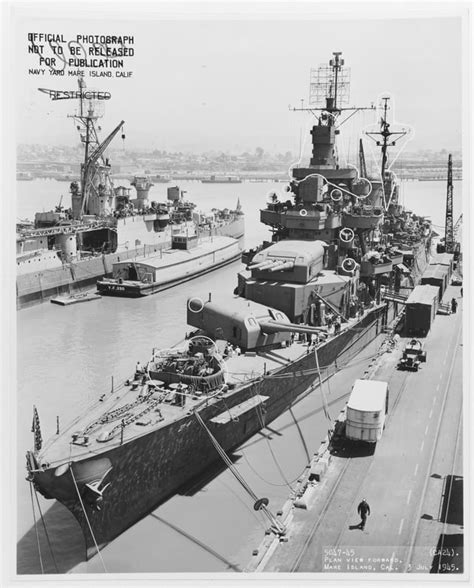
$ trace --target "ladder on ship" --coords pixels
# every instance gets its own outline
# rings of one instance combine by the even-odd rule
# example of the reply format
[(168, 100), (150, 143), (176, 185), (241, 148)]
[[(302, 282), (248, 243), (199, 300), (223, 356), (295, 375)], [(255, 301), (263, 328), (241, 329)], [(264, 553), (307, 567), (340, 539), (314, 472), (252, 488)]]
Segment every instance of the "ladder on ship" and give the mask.
[(339, 311), (333, 304), (323, 297), (317, 293), (318, 292), (313, 291), (313, 294), (327, 305), (336, 315), (340, 317), (342, 321), (347, 322), (348, 322), (347, 318), (342, 314)]

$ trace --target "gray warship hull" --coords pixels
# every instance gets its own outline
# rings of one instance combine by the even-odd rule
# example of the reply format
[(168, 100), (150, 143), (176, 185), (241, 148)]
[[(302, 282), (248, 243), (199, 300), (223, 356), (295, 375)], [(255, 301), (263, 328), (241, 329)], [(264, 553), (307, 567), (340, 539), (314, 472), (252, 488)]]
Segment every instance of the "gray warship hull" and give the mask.
[[(30, 473), (36, 487), (46, 498), (56, 498), (72, 512), (80, 523), (86, 542), (87, 558), (92, 557), (100, 549), (172, 496), (185, 484), (193, 480), (220, 459), (208, 436), (193, 413), (183, 410), (182, 416), (160, 428), (107, 451), (98, 453), (82, 461), (78, 459), (65, 471), (52, 467)], [(224, 450), (231, 452), (309, 393), (314, 385), (316, 364), (315, 352), (308, 352), (298, 359), (266, 375), (262, 374), (248, 383), (229, 390), (219, 398), (211, 400), (199, 410), (199, 415)], [(318, 358), (323, 378), (328, 378), (352, 359), (382, 331), (387, 322), (396, 315), (396, 304), (375, 307), (345, 330), (318, 347)], [(104, 494), (104, 500), (100, 510), (95, 510), (86, 503), (78, 500), (77, 496), (84, 486), (83, 480), (95, 469), (103, 474), (108, 471), (105, 480), (110, 485)], [(228, 418), (219, 423), (211, 420), (257, 395), (266, 397), (264, 417), (256, 410), (243, 410), (238, 419)], [(291, 387), (281, 375), (291, 374)], [(303, 374), (307, 370), (312, 370), (313, 374)], [(93, 538), (89, 529), (89, 522), (94, 534)]]

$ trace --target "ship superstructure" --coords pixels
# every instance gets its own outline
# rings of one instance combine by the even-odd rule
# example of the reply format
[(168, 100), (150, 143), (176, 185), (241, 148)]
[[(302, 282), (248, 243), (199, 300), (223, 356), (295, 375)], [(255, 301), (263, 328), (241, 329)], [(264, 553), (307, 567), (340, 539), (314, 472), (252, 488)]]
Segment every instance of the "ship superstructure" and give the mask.
[[(314, 304), (319, 323), (324, 317), (318, 309), (329, 304), (329, 312), (347, 317), (356, 312), (361, 298), (359, 286), (361, 259), (368, 249), (372, 237), (384, 221), (379, 185), (362, 176), (355, 166), (341, 167), (337, 153), (336, 140), (341, 125), (352, 115), (366, 107), (343, 107), (349, 98), (348, 80), (349, 76), (340, 53), (335, 53), (328, 66), (324, 65), (311, 72), (310, 108), (294, 109), (309, 111), (316, 117), (317, 123), (311, 128), (312, 154), (309, 165), (294, 167), (285, 198), (279, 198), (277, 194), (269, 194), (267, 208), (261, 211), (261, 222), (273, 228), (272, 243), (266, 243), (260, 251), (247, 253), (248, 273), (240, 275), (239, 293), (256, 301), (270, 296), (275, 307), (281, 306), (295, 321), (307, 320), (309, 311), (315, 317)], [(367, 303), (376, 298), (374, 290), (362, 302)], [(298, 268), (303, 264), (309, 270), (304, 276)], [(348, 116), (338, 124), (340, 115), (350, 112)]]
[(146, 253), (153, 253), (170, 246), (173, 233), (195, 234), (199, 229), (201, 236), (216, 234), (239, 239), (244, 233), (243, 215), (240, 210), (227, 215), (224, 222), (222, 211), (217, 211), (218, 220), (194, 214), (195, 205), (184, 198), (184, 192), (177, 186), (168, 187), (166, 202), (157, 202), (151, 198), (149, 192), (153, 184), (148, 176), (136, 176), (131, 183), (136, 193), (134, 197), (129, 187), (114, 184), (111, 172), (112, 166), (105, 152), (119, 132), (125, 140), (122, 120), (105, 139), (100, 140), (98, 123), (102, 109), (99, 100), (86, 98), (92, 94), (85, 91), (84, 79), (79, 78), (78, 111), (73, 115), (84, 149), (84, 159), (81, 165), (80, 180), (70, 183), (71, 208), (67, 209), (59, 203), (54, 211), (36, 213), (34, 227), (17, 227), (17, 293), (18, 307), (61, 293), (94, 284), (98, 277), (112, 275), (112, 263)]
[[(335, 272), (341, 281), (345, 275), (353, 278), (352, 287), (341, 293), (340, 307), (348, 313), (358, 297), (366, 304), (380, 297), (381, 290), (399, 291), (403, 287), (412, 288), (420, 278), (428, 262), (431, 245), (431, 222), (426, 218), (417, 216), (400, 205), (398, 180), (389, 165), (388, 150), (409, 133), (406, 128), (393, 130), (388, 119), (390, 97), (383, 96), (376, 129), (365, 132), (366, 137), (374, 140), (380, 152), (380, 164), (375, 175), (368, 176), (362, 138), (359, 149), (359, 169), (352, 165), (341, 166), (337, 153), (336, 139), (342, 125), (356, 112), (367, 108), (340, 106), (348, 100), (348, 84), (349, 74), (339, 53), (335, 53), (329, 64), (311, 72), (310, 108), (293, 109), (308, 111), (316, 116), (318, 123), (311, 128), (312, 155), (308, 166), (294, 166), (286, 194), (283, 198), (274, 193), (269, 195), (266, 209), (261, 211), (261, 221), (272, 228), (272, 243), (265, 243), (260, 251), (251, 251), (245, 256), (250, 274), (241, 274), (238, 291), (255, 300), (265, 298), (267, 289), (271, 293), (272, 300), (288, 311), (289, 290), (300, 289), (299, 302), (293, 305), (290, 316), (303, 320), (302, 310), (309, 307), (321, 288), (315, 283), (316, 271), (307, 281), (307, 285), (296, 287), (297, 283), (302, 281), (296, 268), (297, 249), (309, 247), (300, 241), (324, 241), (324, 268)], [(340, 122), (338, 117), (347, 112), (351, 113)], [(286, 244), (293, 251), (283, 253)]]

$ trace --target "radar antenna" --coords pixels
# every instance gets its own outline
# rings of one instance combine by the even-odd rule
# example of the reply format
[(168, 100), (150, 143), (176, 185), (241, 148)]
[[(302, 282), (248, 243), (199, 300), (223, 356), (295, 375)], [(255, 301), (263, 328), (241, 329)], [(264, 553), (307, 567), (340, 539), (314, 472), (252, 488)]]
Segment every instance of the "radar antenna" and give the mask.
[(341, 104), (348, 104), (350, 91), (350, 68), (344, 67), (344, 59), (341, 58), (341, 52), (333, 52), (334, 58), (329, 60), (329, 65), (322, 64), (317, 68), (312, 68), (310, 76), (310, 97), (309, 99), (310, 107), (318, 109), (324, 109), (328, 112), (338, 112), (338, 98)]
[[(363, 110), (375, 110), (373, 103), (370, 107), (342, 107), (349, 104), (350, 88), (350, 68), (345, 67), (341, 52), (333, 52), (333, 57), (328, 64), (322, 64), (317, 68), (312, 68), (310, 75), (310, 84), (309, 107), (304, 107), (303, 102), (301, 108), (289, 108), (294, 111), (305, 111), (310, 112), (319, 119), (319, 124), (325, 123), (328, 126), (335, 126), (335, 122), (338, 116), (344, 111), (349, 111), (352, 113), (348, 116), (337, 125), (339, 127), (357, 112)], [(321, 112), (319, 116), (315, 113)]]

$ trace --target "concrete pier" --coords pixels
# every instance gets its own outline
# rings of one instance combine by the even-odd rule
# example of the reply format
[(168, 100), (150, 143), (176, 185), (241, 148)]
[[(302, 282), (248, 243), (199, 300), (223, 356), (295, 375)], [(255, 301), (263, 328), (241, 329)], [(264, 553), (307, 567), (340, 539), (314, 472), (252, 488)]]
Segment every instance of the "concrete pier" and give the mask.
[[(247, 566), (248, 572), (362, 573), (380, 574), (391, 573), (460, 573), (464, 572), (463, 521), (462, 412), (463, 389), (462, 382), (462, 299), (459, 287), (449, 286), (444, 297), (444, 303), (456, 297), (458, 304), (457, 313), (437, 316), (424, 343), (427, 359), (418, 372), (399, 371), (396, 366), (408, 339), (401, 338), (396, 348), (374, 362), (370, 377), (389, 382), (390, 400), (385, 432), (376, 446), (356, 445), (343, 437), (344, 414), (340, 413), (331, 445), (326, 440), (315, 454), (299, 487), (279, 512), (287, 527), (286, 535), (279, 537), (268, 533)], [(364, 497), (372, 508), (365, 529), (361, 531), (357, 506)]]

